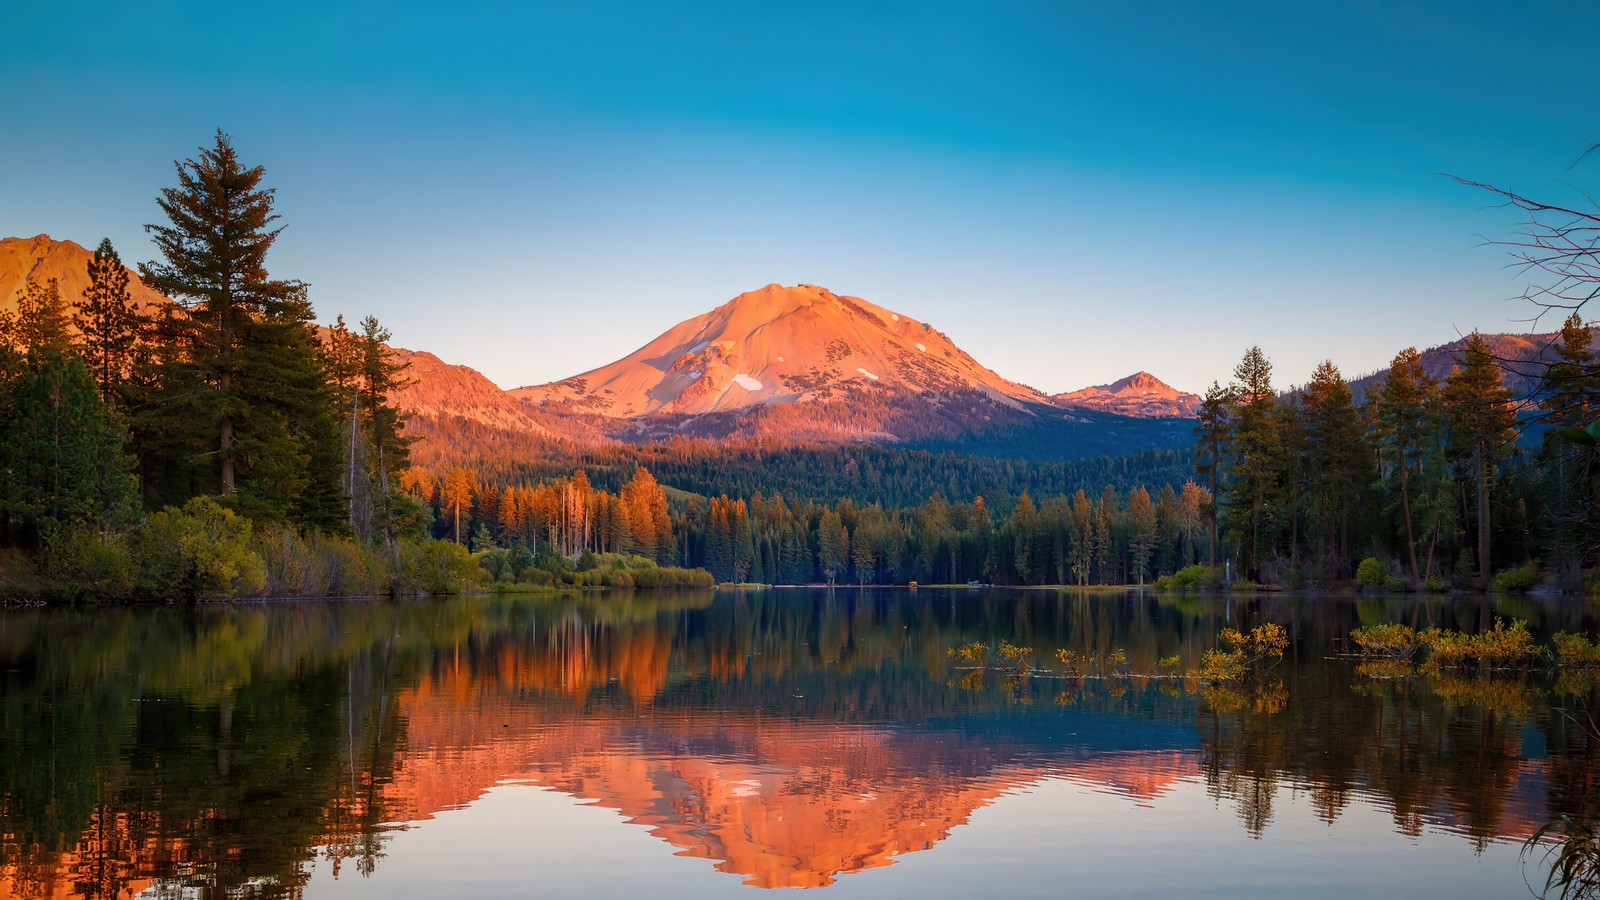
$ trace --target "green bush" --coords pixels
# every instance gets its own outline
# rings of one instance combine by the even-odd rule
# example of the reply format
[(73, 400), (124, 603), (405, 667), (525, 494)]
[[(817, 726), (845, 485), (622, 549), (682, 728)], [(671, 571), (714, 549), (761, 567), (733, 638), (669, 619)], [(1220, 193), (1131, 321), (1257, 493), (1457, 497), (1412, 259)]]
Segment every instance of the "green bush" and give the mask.
[(403, 541), (396, 548), (396, 562), (392, 590), (397, 593), (448, 594), (477, 586), (485, 576), (470, 552), (463, 546), (447, 540), (426, 540), (418, 542)]
[(1500, 592), (1525, 592), (1532, 588), (1539, 578), (1539, 564), (1536, 559), (1521, 566), (1506, 570), (1496, 575), (1493, 580), (1493, 590)]
[(1402, 593), (1410, 591), (1412, 587), (1411, 583), (1407, 578), (1396, 576), (1390, 576), (1385, 580), (1384, 585), (1388, 591), (1396, 593)]
[(151, 515), (143, 526), (133, 530), (129, 543), (138, 573), (136, 593), (151, 598), (174, 599), (200, 599), (257, 596), (268, 586), (265, 562), (252, 548), (253, 523), (208, 497), (195, 497), (179, 509), (170, 507)]
[(65, 593), (73, 599), (128, 599), (136, 587), (135, 565), (124, 540), (117, 534), (103, 535), (96, 529), (67, 525), (48, 518), (40, 522), (41, 538), (38, 572), (44, 583), (52, 588), (51, 593)]
[(1359, 563), (1356, 574), (1356, 581), (1358, 585), (1366, 586), (1371, 585), (1376, 586), (1385, 585), (1390, 577), (1390, 571), (1387, 564), (1373, 557), (1368, 557)]

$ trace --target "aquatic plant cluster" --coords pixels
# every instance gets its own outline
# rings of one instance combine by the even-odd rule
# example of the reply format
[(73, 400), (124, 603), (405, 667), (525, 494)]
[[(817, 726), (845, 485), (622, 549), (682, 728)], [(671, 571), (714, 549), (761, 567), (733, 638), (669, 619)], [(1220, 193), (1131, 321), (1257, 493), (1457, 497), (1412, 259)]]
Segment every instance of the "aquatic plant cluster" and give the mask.
[(1476, 670), (1486, 672), (1525, 672), (1541, 667), (1562, 671), (1600, 668), (1600, 641), (1579, 633), (1559, 632), (1552, 637), (1550, 647), (1540, 647), (1523, 620), (1506, 621), (1498, 618), (1492, 626), (1475, 633), (1432, 627), (1419, 630), (1397, 622), (1353, 629), (1349, 637), (1363, 658), (1409, 664), (1414, 662), (1418, 653), (1426, 648), (1429, 657), (1420, 666), (1425, 673), (1446, 670)]

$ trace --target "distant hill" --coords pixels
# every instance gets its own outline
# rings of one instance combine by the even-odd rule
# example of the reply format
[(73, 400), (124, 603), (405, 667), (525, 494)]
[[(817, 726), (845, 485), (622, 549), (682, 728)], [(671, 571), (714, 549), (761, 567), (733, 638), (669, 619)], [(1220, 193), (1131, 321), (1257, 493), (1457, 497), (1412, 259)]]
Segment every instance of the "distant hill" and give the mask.
[(1055, 395), (1053, 401), (1062, 407), (1090, 409), (1136, 417), (1192, 417), (1202, 399), (1197, 395), (1179, 391), (1147, 372), (1141, 371), (1109, 384), (1093, 386), (1072, 392)]
[[(1559, 342), (1559, 332), (1533, 334), (1483, 334), (1496, 358), (1501, 361), (1503, 376), (1506, 385), (1517, 398), (1526, 397), (1537, 391), (1546, 365), (1555, 360), (1554, 348)], [(1433, 377), (1442, 381), (1459, 367), (1457, 360), (1464, 354), (1467, 338), (1463, 338), (1421, 351), (1424, 369)], [(1382, 385), (1387, 371), (1380, 371), (1353, 380), (1351, 384), (1358, 402), (1363, 402), (1366, 395)], [(1596, 344), (1600, 344), (1600, 326), (1590, 328)]]

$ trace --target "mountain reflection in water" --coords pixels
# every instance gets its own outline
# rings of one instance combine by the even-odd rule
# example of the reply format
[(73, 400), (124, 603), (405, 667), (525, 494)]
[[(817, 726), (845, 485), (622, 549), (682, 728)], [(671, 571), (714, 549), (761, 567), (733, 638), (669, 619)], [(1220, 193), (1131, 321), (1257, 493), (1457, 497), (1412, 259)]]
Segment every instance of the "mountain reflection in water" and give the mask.
[[(1356, 804), (1384, 809), (1397, 839), (1448, 830), (1480, 849), (1498, 840), (1520, 841), (1556, 812), (1600, 813), (1600, 753), (1569, 713), (1596, 707), (1593, 682), (1367, 679), (1337, 653), (1350, 627), (1379, 620), (1478, 628), (1498, 614), (1528, 619), (1538, 633), (1595, 627), (1582, 603), (1468, 602), (1269, 597), (1249, 601), (1137, 594), (922, 589), (632, 594), (69, 611), (13, 610), (0, 621), (0, 897), (133, 896), (148, 890), (197, 896), (298, 896), (319, 866), (344, 882), (378, 871), (401, 830), (426, 833), (440, 812), (470, 807), (498, 784), (531, 783), (619, 813), (682, 856), (701, 858), (752, 887), (818, 887), (935, 846), (996, 799), (1056, 779), (1155, 808), (1183, 785), (1197, 785), (1253, 838), (1270, 831), (1281, 798), (1302, 797), (1330, 824)], [(1272, 620), (1295, 638), (1269, 692), (1198, 691), (1173, 681), (1079, 682), (954, 671), (945, 651), (970, 641), (1027, 643), (1047, 662), (1058, 647), (1102, 653), (1124, 648), (1136, 673), (1177, 654), (1192, 668), (1220, 629)]]

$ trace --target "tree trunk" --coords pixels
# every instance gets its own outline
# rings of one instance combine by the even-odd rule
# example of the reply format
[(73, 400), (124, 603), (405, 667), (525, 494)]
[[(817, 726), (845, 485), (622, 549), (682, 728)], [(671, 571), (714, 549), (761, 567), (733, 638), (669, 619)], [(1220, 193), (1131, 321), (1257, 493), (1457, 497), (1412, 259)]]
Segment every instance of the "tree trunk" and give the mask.
[(1490, 514), (1488, 506), (1487, 475), (1482, 441), (1478, 447), (1477, 458), (1478, 526), (1479, 532), (1478, 539), (1480, 576), (1486, 589), (1490, 584)]
[(1408, 488), (1408, 470), (1403, 452), (1400, 457), (1400, 464), (1399, 468), (1402, 516), (1405, 534), (1411, 578), (1414, 585), (1420, 583), (1420, 575), (1418, 567), (1416, 548)]

